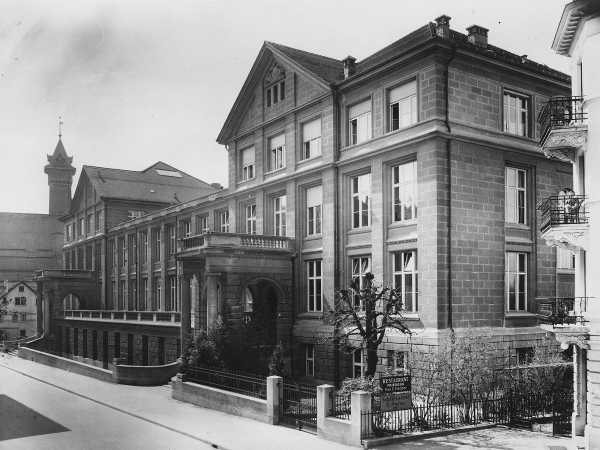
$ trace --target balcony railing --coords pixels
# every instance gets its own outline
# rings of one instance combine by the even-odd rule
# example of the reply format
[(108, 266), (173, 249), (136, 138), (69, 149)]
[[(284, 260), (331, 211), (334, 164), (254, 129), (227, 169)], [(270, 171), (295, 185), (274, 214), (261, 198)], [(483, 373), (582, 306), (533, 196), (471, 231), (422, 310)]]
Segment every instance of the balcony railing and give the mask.
[(583, 102), (583, 97), (575, 97), (561, 96), (551, 98), (543, 107), (538, 116), (538, 122), (541, 128), (541, 138), (540, 143), (543, 145), (551, 131), (558, 128), (567, 128), (581, 126), (586, 124), (586, 114), (583, 110), (582, 106)]
[(586, 321), (584, 315), (587, 309), (588, 297), (560, 297), (556, 298), (536, 298), (536, 312), (542, 323), (550, 324), (554, 327), (573, 325), (584, 325)]
[(160, 323), (181, 323), (181, 313), (173, 311), (135, 311), (113, 310), (64, 310), (64, 317), (68, 319), (101, 320), (111, 320)]
[(210, 247), (233, 247), (278, 250), (287, 250), (292, 248), (293, 240), (290, 238), (282, 236), (258, 235), (232, 233), (208, 232), (187, 237), (181, 239), (181, 247), (183, 252), (195, 249)]
[(549, 228), (555, 226), (571, 224), (588, 224), (588, 217), (585, 205), (585, 196), (581, 195), (572, 195), (566, 194), (549, 197), (539, 203), (538, 208), (541, 212), (542, 216), (541, 225), (541, 231), (543, 232)]

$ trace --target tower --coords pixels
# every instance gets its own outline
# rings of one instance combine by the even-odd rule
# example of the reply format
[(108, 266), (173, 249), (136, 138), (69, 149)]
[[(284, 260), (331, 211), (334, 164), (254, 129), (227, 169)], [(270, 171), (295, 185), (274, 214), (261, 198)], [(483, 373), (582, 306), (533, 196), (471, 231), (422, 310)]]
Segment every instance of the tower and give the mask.
[(49, 195), (49, 214), (58, 216), (63, 215), (68, 213), (70, 209), (72, 179), (76, 169), (72, 165), (72, 157), (68, 156), (63, 145), (60, 132), (59, 134), (59, 140), (52, 155), (47, 156), (48, 162), (43, 171), (48, 175)]

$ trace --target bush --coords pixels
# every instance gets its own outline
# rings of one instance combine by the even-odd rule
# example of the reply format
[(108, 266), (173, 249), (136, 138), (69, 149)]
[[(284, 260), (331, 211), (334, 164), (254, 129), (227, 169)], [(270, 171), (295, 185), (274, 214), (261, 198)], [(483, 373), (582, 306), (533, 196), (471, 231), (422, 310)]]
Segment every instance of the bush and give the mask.
[(183, 356), (183, 363), (184, 367), (188, 366), (195, 367), (213, 368), (215, 369), (223, 367), (223, 363), (215, 344), (203, 330), (198, 337), (187, 348)]
[(283, 348), (281, 344), (278, 344), (273, 351), (268, 365), (269, 371), (269, 375), (285, 376), (285, 362), (283, 356)]
[(358, 391), (360, 390), (369, 392), (376, 395), (380, 394), (381, 390), (379, 380), (372, 377), (362, 377), (360, 378), (346, 378), (342, 383), (341, 387), (338, 391), (338, 393), (346, 395), (350, 395), (354, 391)]

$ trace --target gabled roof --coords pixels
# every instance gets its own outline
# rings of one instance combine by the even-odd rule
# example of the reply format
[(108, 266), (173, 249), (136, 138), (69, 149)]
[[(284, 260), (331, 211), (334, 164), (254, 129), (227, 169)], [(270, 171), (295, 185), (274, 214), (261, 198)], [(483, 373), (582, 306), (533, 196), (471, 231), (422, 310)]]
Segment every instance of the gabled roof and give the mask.
[(328, 83), (334, 83), (343, 79), (343, 61), (313, 53), (271, 42), (267, 42), (268, 45), (273, 47), (284, 54), (304, 68)]
[(6, 298), (10, 292), (11, 292), (19, 286), (23, 285), (24, 286), (32, 292), (37, 295), (37, 291), (24, 281), (18, 281), (5, 292), (1, 293), (0, 294), (0, 298)]
[(126, 200), (172, 204), (183, 202), (217, 191), (213, 186), (163, 162), (160, 161), (141, 171), (136, 171), (90, 166), (82, 166), (82, 176), (84, 172), (100, 198), (107, 199), (122, 199)]

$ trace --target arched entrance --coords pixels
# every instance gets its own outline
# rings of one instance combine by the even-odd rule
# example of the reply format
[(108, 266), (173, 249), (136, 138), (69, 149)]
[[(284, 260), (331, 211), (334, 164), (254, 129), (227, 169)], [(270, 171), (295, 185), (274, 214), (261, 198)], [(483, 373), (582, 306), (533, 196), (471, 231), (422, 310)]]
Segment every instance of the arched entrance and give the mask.
[(259, 338), (264, 346), (274, 346), (278, 343), (277, 334), (277, 322), (279, 294), (280, 290), (278, 286), (272, 281), (267, 279), (255, 279), (247, 284), (243, 294), (243, 309), (242, 320), (248, 326), (252, 326), (257, 332)]

